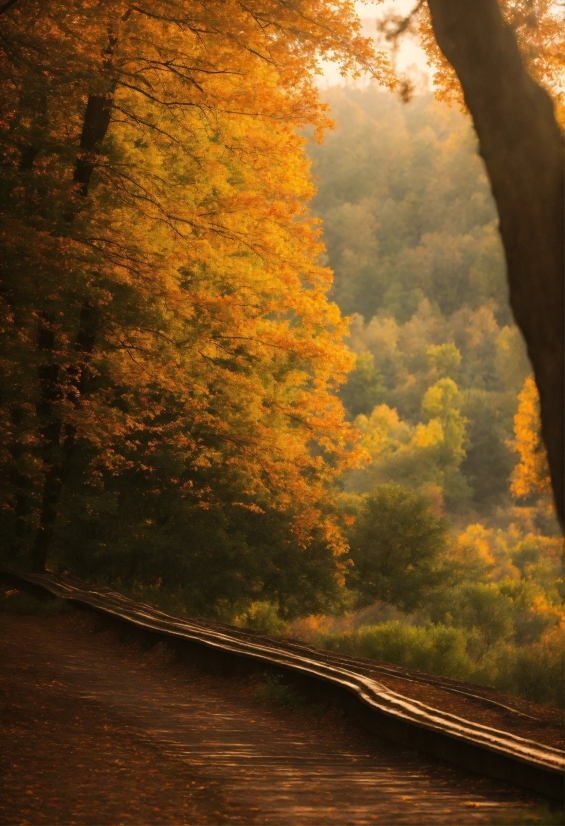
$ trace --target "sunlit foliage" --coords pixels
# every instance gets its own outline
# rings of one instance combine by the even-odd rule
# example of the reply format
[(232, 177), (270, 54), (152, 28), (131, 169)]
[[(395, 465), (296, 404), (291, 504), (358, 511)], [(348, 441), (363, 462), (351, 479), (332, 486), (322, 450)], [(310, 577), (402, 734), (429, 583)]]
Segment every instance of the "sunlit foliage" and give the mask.
[[(344, 71), (364, 68), (389, 85), (393, 81), (386, 63), (360, 34), (359, 22), (348, 2), (158, 2), (135, 4), (119, 0), (100, 5), (83, 0), (14, 3), (2, 15), (3, 40), (0, 60), (3, 248), (2, 291), (2, 443), (5, 447), (2, 510), (11, 553), (23, 561), (31, 548), (38, 569), (52, 551), (62, 564), (130, 582), (169, 579), (168, 586), (189, 581), (201, 607), (243, 591), (274, 596), (283, 588), (278, 557), (287, 547), (292, 570), (320, 594), (337, 572), (335, 557), (345, 549), (329, 493), (334, 478), (356, 460), (354, 435), (335, 392), (354, 361), (341, 343), (346, 329), (337, 306), (326, 300), (332, 274), (316, 262), (322, 250), (317, 223), (306, 212), (313, 190), (299, 129), (310, 128), (318, 135), (330, 123), (312, 80), (319, 57), (336, 59)], [(267, 555), (265, 541), (271, 532), (275, 539)]]
[(349, 532), (350, 552), (353, 565), (349, 573), (349, 585), (359, 592), (362, 603), (369, 604), (378, 599), (409, 611), (422, 606), (431, 592), (445, 581), (446, 573), (441, 570), (441, 560), (448, 546), (448, 520), (435, 517), (430, 511), (429, 504), (425, 498), (397, 485), (389, 484), (376, 487), (363, 501), (358, 511), (356, 520)]
[[(393, 480), (425, 493), (454, 514), (471, 509), (484, 516), (510, 504), (509, 479), (516, 457), (511, 446), (517, 394), (531, 369), (519, 331), (512, 322), (507, 300), (501, 245), (496, 228), (496, 214), (468, 120), (461, 113), (422, 94), (406, 106), (375, 88), (329, 90), (326, 94), (338, 123), (323, 145), (309, 148), (320, 183), (313, 207), (323, 219), (329, 262), (336, 274), (332, 293), (344, 312), (354, 312), (349, 345), (357, 355), (357, 367), (340, 393), (352, 418), (356, 418), (373, 461), (369, 467), (348, 476), (347, 489), (368, 491), (372, 484)], [(447, 379), (458, 387), (442, 417), (423, 408)]]
[[(558, 120), (565, 128), (565, 95), (563, 83), (565, 75), (565, 32), (562, 9), (559, 4), (549, 0), (499, 0), (499, 4), (506, 21), (516, 35), (521, 54), (529, 74), (547, 90), (555, 101)], [(426, 51), (435, 70), (434, 80), (440, 99), (462, 101), (462, 93), (456, 74), (439, 49), (433, 35), (427, 4), (423, 3), (420, 13), (419, 33)]]
[(458, 111), (434, 100), (431, 94), (419, 96), (406, 106), (374, 85), (363, 89), (335, 88), (323, 93), (336, 120), (337, 130), (329, 133), (323, 145), (309, 147), (319, 190), (312, 204), (316, 214), (323, 218), (329, 262), (336, 275), (332, 293), (344, 312), (362, 314), (368, 321), (381, 309), (403, 324), (415, 313), (425, 296), (433, 302), (447, 318), (466, 304), (475, 311), (487, 302), (501, 325), (510, 323), (502, 248), (496, 225), (496, 212), (469, 120)]
[(515, 447), (521, 458), (513, 473), (511, 488), (512, 494), (516, 497), (527, 497), (551, 494), (551, 483), (546, 451), (541, 438), (541, 428), (539, 408), (539, 396), (533, 376), (529, 375), (526, 379), (519, 397), (518, 409), (514, 418)]
[[(340, 393), (361, 432), (371, 463), (346, 475), (347, 502), (357, 518), (348, 531), (353, 565), (346, 574), (356, 609), (343, 616), (317, 615), (291, 625), (296, 634), (328, 648), (494, 686), (540, 702), (563, 703), (563, 544), (548, 495), (549, 479), (540, 440), (537, 393), (521, 336), (511, 319), (505, 293), (503, 265), (492, 204), (469, 127), (460, 113), (420, 96), (404, 107), (370, 88), (328, 91), (339, 125), (325, 146), (310, 148), (321, 183), (314, 207), (324, 220), (329, 262), (336, 272), (334, 294), (344, 310), (354, 311), (349, 346), (357, 355), (357, 368)], [(427, 558), (418, 525), (432, 523), (446, 513), (452, 521), (450, 538), (436, 546), (437, 554)], [(421, 513), (409, 504), (422, 503)]]

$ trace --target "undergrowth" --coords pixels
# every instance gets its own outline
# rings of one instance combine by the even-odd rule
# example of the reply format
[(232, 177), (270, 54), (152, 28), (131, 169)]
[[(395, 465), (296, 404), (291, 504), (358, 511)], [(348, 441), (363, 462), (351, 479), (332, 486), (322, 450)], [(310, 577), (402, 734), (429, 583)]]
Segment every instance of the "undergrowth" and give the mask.
[(326, 649), (354, 656), (360, 656), (432, 674), (494, 687), (537, 703), (549, 703), (562, 707), (564, 703), (564, 658), (562, 634), (557, 633), (528, 645), (517, 646), (502, 639), (488, 646), (477, 629), (466, 629), (430, 623), (420, 626), (412, 625), (394, 620), (339, 634), (321, 634), (309, 640)]
[(294, 688), (288, 685), (284, 684), (283, 679), (280, 675), (276, 675), (267, 672), (253, 680), (253, 693), (254, 699), (270, 703), (287, 708), (293, 711), (302, 711), (305, 707), (305, 701)]
[(27, 592), (14, 588), (0, 589), (0, 611), (23, 615), (34, 615), (41, 614), (54, 615), (68, 613), (72, 612), (72, 606), (65, 600), (60, 598), (47, 595), (43, 598), (39, 598)]

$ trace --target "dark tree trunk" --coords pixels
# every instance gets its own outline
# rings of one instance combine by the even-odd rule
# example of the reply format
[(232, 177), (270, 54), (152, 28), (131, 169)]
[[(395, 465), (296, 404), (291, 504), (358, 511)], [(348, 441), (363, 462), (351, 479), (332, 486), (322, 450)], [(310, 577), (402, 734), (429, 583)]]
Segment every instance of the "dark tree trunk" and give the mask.
[(81, 137), (80, 148), (85, 151), (78, 156), (73, 178), (75, 182), (81, 184), (80, 194), (85, 197), (88, 193), (88, 187), (95, 164), (97, 152), (105, 136), (110, 123), (112, 107), (112, 96), (91, 95), (88, 99)]
[(434, 34), (440, 48), (458, 76), (477, 134), (499, 214), (501, 235), (505, 251), (511, 306), (517, 323), (524, 335), (540, 395), (542, 434), (547, 449), (552, 483), (559, 519), (564, 524), (564, 423), (565, 417), (564, 376), (565, 174), (565, 154), (564, 137), (555, 119), (552, 102), (548, 94), (535, 83), (524, 68), (514, 33), (504, 22), (496, 0), (428, 0)]
[[(62, 394), (59, 365), (49, 364), (40, 367), (41, 400), (39, 406), (40, 418), (49, 422), (43, 426), (45, 476), (39, 525), (32, 548), (32, 566), (35, 571), (43, 572), (52, 543), (58, 507), (65, 474), (65, 467), (71, 459), (75, 446), (76, 428), (70, 423), (63, 425), (60, 419), (51, 417), (52, 402)], [(107, 132), (111, 117), (112, 96), (91, 95), (88, 99), (80, 142), (81, 152), (77, 158), (73, 179), (80, 186), (79, 191), (82, 196), (86, 196), (101, 144)], [(98, 316), (96, 308), (89, 301), (85, 301), (81, 309), (75, 349), (79, 355), (74, 365), (67, 369), (68, 384), (65, 389), (74, 404), (78, 405), (84, 393), (84, 385), (87, 366), (94, 347)], [(40, 349), (46, 349), (44, 332), (40, 331)], [(54, 337), (50, 342), (50, 349), (54, 350)], [(22, 156), (22, 164), (28, 159)], [(67, 219), (72, 222), (72, 214)]]
[[(45, 434), (46, 468), (40, 523), (32, 551), (32, 562), (35, 570), (44, 571), (48, 553), (52, 543), (54, 527), (66, 469), (75, 448), (76, 429), (71, 423), (63, 424), (52, 418), (52, 434)], [(81, 151), (77, 157), (73, 177), (74, 182), (79, 185), (79, 192), (82, 197), (87, 197), (92, 174), (111, 120), (113, 97), (117, 83), (117, 75), (113, 65), (113, 55), (118, 42), (115, 34), (110, 29), (108, 44), (103, 53), (102, 65), (108, 79), (108, 93), (88, 96), (80, 142)], [(67, 391), (74, 405), (79, 405), (85, 390), (84, 385), (87, 367), (95, 344), (98, 317), (97, 308), (87, 299), (82, 305), (75, 349), (79, 355), (74, 365), (67, 369)], [(31, 151), (22, 155), (23, 168), (34, 163)], [(49, 457), (53, 455), (55, 447), (59, 450), (59, 458), (54, 460)], [(121, 19), (124, 23), (131, 14), (131, 10), (127, 10)], [(74, 217), (71, 213), (67, 218), (71, 223)]]
[[(53, 403), (62, 397), (63, 392), (59, 366), (55, 364), (44, 364), (40, 369), (41, 395), (37, 413), (45, 423), (42, 428), (45, 475), (39, 526), (32, 549), (32, 565), (34, 571), (44, 572), (48, 554), (52, 543), (58, 507), (66, 470), (75, 448), (76, 428), (70, 422), (63, 425), (59, 417), (53, 415)], [(97, 310), (91, 303), (85, 303), (81, 309), (79, 325), (75, 346), (78, 356), (76, 362), (67, 370), (68, 384), (64, 390), (75, 406), (79, 405), (85, 391), (86, 375), (91, 354), (94, 348), (98, 315)], [(54, 351), (54, 335), (52, 330), (40, 329), (39, 344), (41, 349)]]
[(7, 11), (19, 1), (17, 0), (5, 0), (7, 1), (2, 4), (0, 4), (0, 15), (4, 14)]
[[(9, 449), (12, 459), (9, 475), (13, 494), (15, 525), (14, 540), (10, 548), (12, 555), (17, 558), (28, 544), (33, 531), (32, 523), (33, 505), (33, 481), (26, 473), (22, 473), (19, 467), (21, 460), (30, 449), (26, 439), (18, 434), (26, 412), (17, 404), (10, 407), (10, 415), (13, 428), (13, 436)], [(45, 141), (45, 132), (47, 125), (47, 100), (44, 89), (35, 89), (33, 95), (27, 90), (23, 90), (21, 98), (25, 108), (30, 114), (32, 140), (29, 144), (21, 146), (18, 170), (24, 174), (32, 171), (35, 160)], [(24, 184), (28, 209), (33, 210), (36, 192), (35, 188), (27, 175)], [(11, 290), (3, 290), (3, 299), (15, 310), (13, 294)], [(42, 337), (39, 333), (38, 347), (42, 347)]]
[(61, 397), (61, 387), (59, 379), (60, 367), (54, 360), (55, 340), (53, 319), (45, 314), (40, 321), (38, 333), (38, 349), (46, 355), (47, 359), (39, 368), (39, 377), (40, 393), (37, 405), (37, 412), (40, 423), (40, 433), (43, 444), (42, 449), (45, 472), (40, 521), (31, 552), (32, 569), (37, 572), (44, 572), (47, 553), (52, 538), (53, 526), (56, 514), (55, 506), (60, 494), (60, 486), (58, 469), (60, 465), (59, 452), (61, 425), (60, 417), (54, 415), (53, 406)]
[(18, 432), (26, 413), (20, 408), (13, 408), (10, 412), (11, 420), (14, 431), (14, 437), (9, 448), (12, 462), (9, 472), (10, 483), (14, 493), (14, 514), (15, 520), (13, 541), (10, 550), (12, 557), (18, 558), (28, 543), (32, 533), (31, 518), (33, 507), (33, 483), (29, 475), (22, 473), (18, 466), (19, 461), (28, 449), (26, 444)]
[[(97, 307), (89, 302), (85, 302), (81, 308), (78, 333), (75, 343), (75, 349), (80, 357), (67, 371), (70, 386), (67, 392), (74, 405), (79, 406), (81, 400), (86, 394), (88, 366), (95, 343), (99, 316)], [(70, 460), (75, 446), (76, 429), (73, 424), (67, 423), (64, 430), (63, 450), (65, 464)], [(64, 481), (64, 469), (61, 477)]]

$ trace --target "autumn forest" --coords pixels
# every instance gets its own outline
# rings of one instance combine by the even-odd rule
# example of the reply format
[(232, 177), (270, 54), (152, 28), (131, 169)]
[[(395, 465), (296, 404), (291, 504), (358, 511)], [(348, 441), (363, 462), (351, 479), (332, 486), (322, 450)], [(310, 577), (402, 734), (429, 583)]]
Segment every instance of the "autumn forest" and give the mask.
[[(508, 304), (505, 261), (487, 175), (453, 75), (430, 37), (429, 22), (423, 13), (417, 26), (437, 73), (435, 93), (400, 87), (386, 52), (377, 51), (346, 0), (331, 2), (69, 0), (65, 3), (12, 0), (0, 5), (1, 283), (0, 419), (2, 559), (23, 569), (68, 572), (175, 611), (306, 639), (322, 646), (499, 687), (540, 702), (563, 702), (563, 606), (562, 543), (540, 431), (539, 398), (525, 346)], [(562, 119), (558, 34), (550, 6), (538, 0), (540, 25), (533, 36), (520, 16), (527, 4), (506, 2), (533, 75), (548, 87)], [(318, 89), (318, 60), (337, 62), (348, 84)]]

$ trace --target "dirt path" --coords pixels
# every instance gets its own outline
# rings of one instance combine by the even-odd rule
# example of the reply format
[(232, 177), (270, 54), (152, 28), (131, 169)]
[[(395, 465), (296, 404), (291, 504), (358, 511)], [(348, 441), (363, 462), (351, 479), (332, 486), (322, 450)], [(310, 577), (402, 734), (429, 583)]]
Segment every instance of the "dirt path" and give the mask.
[(522, 821), (517, 812), (533, 806), (532, 798), (510, 787), (477, 777), (470, 778), (449, 767), (365, 736), (329, 713), (322, 716), (281, 707), (256, 695), (270, 692), (249, 682), (211, 677), (190, 664), (171, 662), (162, 644), (148, 652), (131, 643), (121, 643), (115, 630), (101, 628), (94, 615), (78, 611), (62, 616), (17, 616), (6, 613), (0, 616), (0, 696), (2, 716), (0, 823), (59, 824), (305, 824), (465, 824)]

